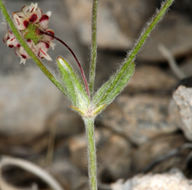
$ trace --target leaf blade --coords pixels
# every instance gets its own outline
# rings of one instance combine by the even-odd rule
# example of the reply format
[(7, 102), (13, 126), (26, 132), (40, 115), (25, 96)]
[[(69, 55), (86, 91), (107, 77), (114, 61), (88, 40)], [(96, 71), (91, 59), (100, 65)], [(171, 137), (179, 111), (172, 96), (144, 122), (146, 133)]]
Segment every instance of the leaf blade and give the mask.
[(133, 63), (126, 62), (121, 68), (121, 69), (116, 72), (108, 81), (104, 83), (101, 87), (96, 93), (93, 99), (93, 102), (98, 106), (105, 104), (106, 104), (106, 106), (110, 104), (115, 98), (125, 87), (130, 79), (133, 75), (135, 70), (135, 64)]
[(74, 106), (76, 106), (81, 109), (82, 108), (83, 108), (88, 104), (89, 100), (89, 99), (81, 81), (78, 76), (73, 69), (69, 63), (62, 57), (58, 57), (57, 60), (58, 67), (61, 73), (64, 84), (66, 89), (67, 89), (68, 97), (73, 103), (74, 101)]

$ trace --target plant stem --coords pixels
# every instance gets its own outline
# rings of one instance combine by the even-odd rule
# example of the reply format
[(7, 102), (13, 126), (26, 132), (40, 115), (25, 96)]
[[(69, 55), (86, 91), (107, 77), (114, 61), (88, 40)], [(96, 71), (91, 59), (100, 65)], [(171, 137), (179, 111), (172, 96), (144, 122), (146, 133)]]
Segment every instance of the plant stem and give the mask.
[(98, 0), (93, 0), (92, 13), (92, 35), (91, 52), (91, 62), (90, 66), (89, 81), (89, 87), (91, 95), (93, 95), (94, 89), (95, 77), (96, 67), (97, 51), (97, 14), (98, 4)]
[(85, 86), (86, 91), (88, 96), (90, 96), (89, 88), (87, 80), (82, 66), (80, 63), (80, 62), (74, 52), (69, 46), (68, 44), (67, 44), (62, 40), (54, 35), (49, 33), (50, 32), (46, 32), (41, 30), (40, 32), (43, 34), (50, 36), (61, 43), (62, 44), (68, 49), (74, 58), (80, 70), (81, 75)]
[(85, 128), (86, 126), (86, 132), (88, 147), (87, 146), (88, 152), (88, 163), (89, 177), (90, 189), (93, 190), (97, 190), (97, 173), (96, 154), (95, 140), (94, 131), (94, 123), (95, 119), (93, 118), (84, 118)]
[(8, 23), (11, 30), (21, 45), (25, 50), (30, 57), (35, 61), (37, 65), (41, 70), (51, 81), (57, 88), (65, 94), (65, 89), (63, 87), (55, 78), (43, 64), (40, 60), (34, 53), (27, 44), (26, 42), (21, 35), (15, 26), (11, 18), (8, 13), (6, 8), (3, 3), (2, 0), (0, 0), (0, 7), (1, 11), (7, 22)]

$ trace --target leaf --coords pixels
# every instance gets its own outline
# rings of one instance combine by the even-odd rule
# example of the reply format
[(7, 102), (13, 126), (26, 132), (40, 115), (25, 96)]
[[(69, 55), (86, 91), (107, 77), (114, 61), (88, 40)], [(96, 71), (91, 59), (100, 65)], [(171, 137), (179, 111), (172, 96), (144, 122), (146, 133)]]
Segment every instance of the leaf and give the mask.
[(71, 80), (70, 73), (67, 71), (70, 69), (66, 69), (67, 67), (67, 66), (63, 64), (62, 65), (59, 61), (58, 66), (62, 79), (63, 82), (65, 87), (65, 91), (67, 96), (71, 101), (74, 106), (78, 105), (77, 104), (76, 96), (75, 91), (75, 89), (72, 81)]
[(133, 63), (125, 62), (121, 68), (122, 69), (118, 70), (116, 74), (112, 75), (112, 76), (108, 81), (104, 83), (101, 87), (96, 93), (93, 99), (93, 101), (97, 106), (104, 105), (104, 104), (109, 105), (120, 92), (124, 89), (127, 84), (129, 80), (133, 75), (135, 70), (135, 64)]
[(114, 75), (105, 83), (101, 86), (101, 87), (96, 93), (93, 98), (93, 103), (97, 106), (95, 107), (105, 105), (100, 111), (101, 112), (104, 108), (105, 107), (110, 104), (119, 93), (124, 89), (132, 75), (133, 75), (135, 68), (134, 61), (138, 53), (143, 46), (147, 38), (148, 38), (152, 31), (159, 22), (163, 17), (168, 9), (172, 4), (174, 0), (167, 0), (163, 2), (160, 9), (156, 14), (147, 25), (144, 29), (140, 36), (138, 40), (135, 44), (133, 48), (127, 56), (125, 61), (115, 75)]
[(89, 100), (85, 90), (78, 76), (74, 71), (70, 64), (63, 58), (62, 57), (58, 57), (57, 60), (58, 67), (60, 72), (63, 83), (66, 90), (66, 94), (67, 96), (71, 101), (73, 105), (81, 109), (82, 108), (83, 108), (88, 104), (88, 100)]

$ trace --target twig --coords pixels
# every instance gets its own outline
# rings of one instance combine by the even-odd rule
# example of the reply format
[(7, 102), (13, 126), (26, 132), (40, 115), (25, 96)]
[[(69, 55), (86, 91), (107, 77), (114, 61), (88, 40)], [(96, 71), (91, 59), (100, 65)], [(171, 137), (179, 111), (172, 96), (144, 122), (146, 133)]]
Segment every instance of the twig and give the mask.
[(158, 47), (159, 50), (163, 57), (166, 58), (168, 62), (171, 69), (178, 79), (182, 79), (186, 77), (185, 73), (180, 69), (175, 60), (174, 57), (168, 49), (168, 47), (167, 49), (164, 45), (160, 44)]
[[(49, 174), (44, 170), (42, 169), (38, 166), (28, 161), (16, 158), (6, 157), (6, 156), (2, 158), (0, 162), (0, 176), (2, 176), (2, 171), (3, 167), (4, 167), (12, 165), (17, 166), (32, 173), (36, 175), (46, 182), (52, 189), (57, 190), (64, 190), (56, 180)], [(0, 186), (1, 188), (1, 183)]]

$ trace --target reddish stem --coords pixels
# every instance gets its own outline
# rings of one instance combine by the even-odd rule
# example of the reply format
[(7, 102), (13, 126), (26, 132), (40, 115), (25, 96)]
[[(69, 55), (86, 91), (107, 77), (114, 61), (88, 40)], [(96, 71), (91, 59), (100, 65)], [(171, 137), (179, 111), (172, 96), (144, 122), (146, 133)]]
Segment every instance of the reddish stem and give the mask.
[(50, 36), (58, 41), (66, 47), (70, 52), (74, 58), (80, 70), (81, 75), (84, 82), (85, 88), (88, 95), (90, 98), (90, 94), (88, 84), (83, 68), (80, 63), (77, 57), (72, 49), (62, 40), (57, 37), (53, 34), (48, 32), (42, 31), (40, 31), (41, 33), (46, 35)]

